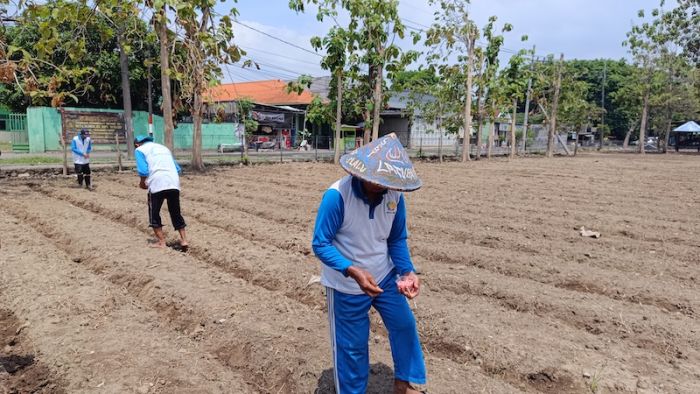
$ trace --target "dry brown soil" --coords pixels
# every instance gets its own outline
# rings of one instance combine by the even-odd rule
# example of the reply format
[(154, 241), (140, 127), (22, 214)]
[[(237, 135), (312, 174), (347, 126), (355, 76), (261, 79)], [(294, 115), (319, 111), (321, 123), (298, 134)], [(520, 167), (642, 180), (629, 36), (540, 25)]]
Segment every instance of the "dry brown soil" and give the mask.
[[(322, 192), (344, 172), (331, 164), (299, 163), (210, 170), (207, 174), (183, 176), (182, 204), (192, 247), (189, 253), (148, 248), (146, 197), (133, 173), (97, 173), (94, 192), (74, 188), (71, 178), (26, 178), (0, 181), (0, 393), (48, 392), (224, 393), (327, 393), (333, 390), (323, 288), (308, 281), (320, 271), (309, 245), (315, 214)], [(700, 156), (587, 155), (576, 158), (528, 159), (416, 165), (426, 187), (407, 196), (411, 250), (425, 287), (413, 305), (426, 354), (430, 393), (700, 393), (700, 181)], [(392, 385), (391, 358), (385, 330), (373, 314), (371, 393), (387, 393)], [(580, 237), (580, 226), (602, 233), (599, 239)], [(168, 229), (169, 241), (175, 242), (174, 232)]]

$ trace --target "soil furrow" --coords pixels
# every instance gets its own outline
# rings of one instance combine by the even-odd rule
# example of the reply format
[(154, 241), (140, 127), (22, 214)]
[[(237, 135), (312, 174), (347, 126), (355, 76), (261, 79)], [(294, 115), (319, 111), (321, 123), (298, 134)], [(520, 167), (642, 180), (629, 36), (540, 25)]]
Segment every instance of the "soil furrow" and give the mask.
[[(121, 291), (121, 285), (130, 285), (112, 277), (110, 283), (91, 273), (84, 265), (90, 263), (56, 248), (59, 243), (67, 242), (61, 236), (47, 231), (43, 236), (24, 223), (37, 224), (18, 210), (16, 213), (1, 215), (0, 228), (14, 228), (18, 236), (5, 244), (1, 258), (3, 293), (1, 299), (25, 319), (25, 324), (16, 332), (30, 335), (41, 355), (36, 355), (59, 373), (68, 392), (92, 392), (97, 389), (113, 392), (204, 393), (215, 391), (226, 391), (228, 387), (239, 387), (241, 392), (253, 392), (236, 372), (225, 369), (209, 357), (197, 356), (197, 364), (192, 364), (183, 358), (183, 351), (198, 353), (198, 344), (161, 328), (155, 313), (141, 309)], [(30, 299), (31, 306), (25, 304)]]
[[(318, 326), (318, 321), (326, 322), (320, 311), (308, 308), (291, 300), (279, 304), (277, 296), (264, 294), (267, 290), (245, 284), (244, 294), (240, 289), (223, 290), (217, 280), (226, 276), (221, 273), (211, 273), (211, 269), (190, 262), (186, 270), (182, 264), (170, 271), (158, 264), (151, 270), (161, 273), (149, 275), (148, 280), (134, 280), (121, 269), (117, 278), (128, 283), (127, 289), (153, 308), (179, 332), (196, 337), (199, 327), (206, 327), (206, 332), (213, 330), (212, 334), (203, 338), (209, 354), (215, 356), (225, 364), (237, 369), (260, 368), (250, 372), (249, 383), (262, 392), (275, 392), (284, 386), (292, 392), (308, 392), (303, 387), (310, 389), (309, 377), (317, 377), (312, 383), (327, 384), (328, 381), (318, 382), (320, 368), (310, 368), (328, 357), (325, 323), (319, 331), (307, 327)], [(459, 382), (472, 369), (445, 359), (437, 358), (434, 364), (446, 366), (446, 372), (436, 371), (431, 376), (431, 382), (439, 382), (442, 387), (450, 387), (449, 382)], [(500, 388), (495, 392), (513, 392), (513, 387), (498, 382), (499, 376), (489, 377), (482, 374), (481, 378), (471, 377), (472, 382), (482, 381), (482, 386)], [(391, 365), (385, 335), (374, 338), (383, 349), (374, 352), (373, 358), (386, 365)], [(233, 322), (225, 327), (236, 326), (235, 330), (220, 335), (220, 325), (210, 323), (219, 317), (231, 315)], [(176, 272), (179, 280), (188, 282), (178, 286), (168, 285), (173, 293), (162, 295), (166, 288), (164, 277), (173, 276), (163, 272)], [(105, 270), (105, 265), (120, 263), (122, 269), (125, 261), (102, 262), (102, 258), (91, 255), (86, 260), (94, 259), (101, 264), (97, 271)], [(238, 318), (250, 325), (283, 326), (276, 329), (266, 329), (237, 326)], [(226, 300), (236, 300), (236, 305), (215, 307), (211, 304), (220, 297)], [(319, 356), (298, 353), (298, 349), (320, 349), (327, 350)], [(164, 265), (172, 265), (180, 256), (175, 252), (168, 252), (169, 256)], [(378, 376), (374, 387), (387, 387), (386, 376)], [(43, 229), (51, 225), (33, 216), (32, 223)], [(180, 287), (196, 288), (196, 292), (185, 295), (175, 291)], [(176, 305), (163, 311), (162, 299), (175, 301)], [(131, 237), (130, 243), (120, 239), (118, 244), (138, 244), (138, 238)], [(102, 223), (101, 227), (121, 227), (114, 225), (105, 224), (104, 220), (92, 219)], [(199, 311), (217, 311), (216, 316), (204, 315)], [(523, 381), (517, 380), (510, 383), (520, 385)], [(117, 256), (121, 253), (114, 251), (110, 256)], [(25, 208), (23, 214), (32, 216)], [(230, 308), (236, 309), (236, 313), (228, 312)], [(281, 344), (272, 346), (270, 341)], [(181, 256), (188, 261), (192, 258)], [(222, 293), (232, 293), (229, 297)]]

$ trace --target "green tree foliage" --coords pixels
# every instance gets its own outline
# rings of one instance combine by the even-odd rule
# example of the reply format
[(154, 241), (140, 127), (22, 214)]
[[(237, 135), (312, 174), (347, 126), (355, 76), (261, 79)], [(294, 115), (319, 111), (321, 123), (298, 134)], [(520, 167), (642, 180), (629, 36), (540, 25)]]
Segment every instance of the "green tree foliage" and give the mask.
[(420, 68), (417, 70), (406, 70), (395, 73), (391, 79), (391, 89), (396, 92), (401, 92), (412, 89), (415, 85), (426, 85), (424, 86), (435, 84), (439, 81), (439, 77), (435, 73), (433, 69), (427, 68)]
[(236, 101), (239, 119), (243, 126), (243, 133), (241, 141), (243, 147), (244, 157), (244, 162), (248, 164), (248, 151), (249, 137), (257, 130), (259, 125), (257, 121), (253, 119), (252, 114), (254, 103), (250, 98), (243, 98)]
[[(669, 26), (672, 33), (671, 39), (684, 50), (683, 55), (697, 67), (700, 67), (700, 3), (696, 0), (676, 0), (676, 7), (668, 12), (661, 14), (661, 18), (656, 20), (668, 26)], [(660, 4), (662, 9), (666, 2), (662, 0)]]
[[(113, 24), (101, 13), (81, 2), (54, 0), (44, 3), (26, 2), (16, 24), (3, 27), (0, 43), (7, 56), (4, 60), (5, 64), (13, 64), (15, 68), (14, 81), (5, 81), (0, 88), (0, 100), (7, 103), (13, 111), (23, 112), (28, 105), (40, 105), (121, 108), (121, 97), (118, 48)], [(145, 39), (147, 27), (145, 22), (134, 15), (129, 19), (133, 29), (132, 49), (129, 54), (129, 66), (131, 70), (131, 82), (135, 97), (134, 108), (143, 110), (147, 108), (147, 86), (145, 62), (148, 50), (153, 50), (155, 44)]]
[[(629, 124), (632, 120), (626, 108), (613, 97), (624, 98), (617, 92), (623, 89), (628, 93), (631, 87), (626, 85), (636, 82), (629, 78), (635, 73), (636, 68), (624, 60), (609, 60), (598, 59), (594, 60), (575, 60), (567, 61), (565, 65), (565, 77), (563, 83), (563, 108), (566, 112), (570, 108), (580, 113), (583, 117), (588, 118), (587, 123), (592, 127), (600, 126), (604, 74), (605, 72), (605, 122), (612, 136), (618, 139), (622, 139), (628, 130)], [(584, 98), (590, 111), (585, 108), (576, 108), (566, 103), (570, 95), (569, 90), (578, 91), (580, 95), (578, 99)], [(573, 84), (571, 88), (567, 87)]]
[[(624, 43), (628, 47), (636, 65), (641, 68), (642, 104), (639, 133), (639, 152), (644, 154), (644, 142), (648, 129), (656, 129), (656, 134), (661, 137), (659, 147), (666, 151), (674, 118), (684, 116), (693, 116), (698, 113), (698, 92), (689, 92), (687, 86), (695, 86), (692, 80), (696, 72), (687, 60), (696, 60), (694, 56), (683, 52), (680, 48), (688, 48), (685, 42), (680, 42), (682, 36), (691, 40), (699, 33), (686, 31), (687, 27), (697, 23), (697, 4), (693, 13), (679, 13), (677, 9), (667, 12), (660, 7), (651, 11), (652, 21), (648, 22), (642, 19), (638, 25), (633, 26)], [(637, 16), (643, 18), (647, 15), (642, 9)], [(688, 4), (679, 2), (681, 8)]]

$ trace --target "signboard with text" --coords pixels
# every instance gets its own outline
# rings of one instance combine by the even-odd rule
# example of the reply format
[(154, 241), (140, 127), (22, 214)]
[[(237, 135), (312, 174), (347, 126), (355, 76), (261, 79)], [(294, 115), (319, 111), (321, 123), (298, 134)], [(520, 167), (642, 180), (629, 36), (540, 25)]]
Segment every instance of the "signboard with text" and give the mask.
[(63, 131), (66, 141), (70, 141), (73, 137), (77, 135), (81, 129), (87, 129), (94, 144), (114, 144), (117, 134), (120, 142), (125, 142), (126, 135), (123, 114), (112, 112), (93, 112), (65, 110), (62, 117), (63, 125)]

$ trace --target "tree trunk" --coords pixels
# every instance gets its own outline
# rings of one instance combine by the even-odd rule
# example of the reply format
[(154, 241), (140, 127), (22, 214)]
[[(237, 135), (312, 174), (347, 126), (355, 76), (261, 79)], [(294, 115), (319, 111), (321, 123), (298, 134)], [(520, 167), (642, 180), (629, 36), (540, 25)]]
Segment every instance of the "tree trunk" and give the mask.
[(442, 149), (443, 145), (443, 137), (442, 116), (442, 108), (438, 108), (439, 116), (436, 121), (437, 122), (438, 140), (438, 154), (439, 162), (442, 163), (443, 161), (443, 153)]
[(477, 93), (477, 108), (478, 114), (477, 118), (478, 122), (477, 133), (476, 150), (476, 154), (475, 159), (480, 161), (483, 141), (483, 135), (482, 137), (483, 129), (483, 111), (481, 105), (481, 93), (479, 90)]
[[(366, 106), (363, 112), (364, 127), (363, 142), (366, 146), (366, 144), (370, 143), (372, 135), (372, 129), (370, 126), (372, 116), (369, 109)], [(375, 66), (370, 65), (368, 72), (368, 86), (374, 86)], [(374, 100), (374, 91), (370, 90), (368, 99)]]
[(668, 147), (670, 139), (671, 130), (672, 124), (672, 120), (669, 113), (669, 118), (667, 123), (664, 141), (663, 149), (663, 153), (668, 153)]
[(645, 154), (645, 148), (644, 148), (646, 136), (646, 130), (648, 118), (649, 96), (649, 89), (648, 87), (644, 97), (640, 128), (639, 138), (638, 143), (638, 153)]
[(174, 131), (172, 105), (171, 89), (169, 71), (169, 57), (168, 36), (167, 17), (165, 13), (165, 5), (160, 11), (160, 23), (157, 25), (160, 44), (160, 57), (161, 79), (162, 103), (162, 110), (164, 122), (164, 145), (174, 153), (174, 141), (173, 137)]
[(369, 110), (365, 110), (363, 115), (364, 125), (363, 140), (363, 144), (368, 144), (371, 140), (371, 128), (370, 130), (369, 125), (371, 118), (371, 116)]
[[(379, 139), (379, 131), (381, 119), (380, 116), (380, 112), (382, 107), (383, 99), (382, 89), (383, 75), (383, 64), (377, 65), (377, 71), (375, 80), (374, 93), (374, 100), (372, 132), (372, 141)], [(383, 48), (380, 52), (380, 56), (383, 56)]]
[(556, 76), (554, 97), (551, 111), (549, 128), (548, 133), (547, 157), (552, 157), (554, 153), (554, 134), (556, 133), (558, 105), (559, 103), (562, 75), (562, 71), (564, 56), (565, 55), (561, 54)]
[(241, 113), (240, 120), (243, 124), (241, 136), (241, 141), (243, 153), (246, 163), (246, 165), (249, 161), (249, 146), (248, 142), (246, 126), (247, 114), (242, 113), (239, 107), (239, 113)]
[[(672, 115), (671, 102), (673, 95), (673, 75), (674, 73), (673, 64), (671, 61), (668, 73), (668, 98), (666, 103), (666, 107), (668, 119), (666, 130), (664, 138), (663, 152), (665, 155), (668, 151), (667, 149), (670, 138), (671, 129), (672, 123)], [(660, 140), (658, 144), (660, 146)]]
[(487, 144), (488, 144), (487, 149), (487, 159), (491, 160), (493, 147), (495, 140), (494, 136), (496, 123), (495, 120), (493, 120), (489, 122), (489, 126), (488, 128), (489, 132)]
[[(336, 115), (335, 145), (334, 163), (338, 164), (340, 159), (341, 146), (342, 142), (341, 137), (342, 115), (342, 92), (343, 88), (342, 81), (342, 71), (338, 71), (337, 80), (337, 92)], [(365, 123), (365, 129), (367, 126)]]
[(623, 143), (623, 149), (627, 149), (629, 145), (629, 142), (630, 138), (635, 126), (635, 124), (632, 124), (628, 130), (628, 131), (625, 136)]
[(464, 132), (462, 156), (461, 161), (463, 162), (470, 161), (470, 147), (471, 143), (470, 136), (472, 125), (472, 117), (471, 113), (472, 99), (472, 93), (473, 77), (472, 73), (474, 57), (474, 49), (475, 39), (470, 39), (468, 55), (467, 73), (466, 92), (466, 97), (464, 111)]
[(481, 116), (479, 116), (478, 119), (477, 136), (476, 146), (475, 159), (480, 161), (481, 157), (481, 153), (483, 141), (483, 135), (482, 137), (483, 129), (483, 120)]
[(123, 32), (119, 32), (118, 41), (120, 65), (120, 70), (123, 100), (124, 119), (127, 147), (127, 155), (128, 159), (133, 158), (134, 152), (134, 136), (132, 118), (132, 105), (130, 88), (128, 56), (124, 49), (124, 36)]
[(496, 129), (495, 131), (496, 123), (496, 108), (493, 104), (491, 108), (491, 113), (493, 114), (493, 118), (490, 120), (487, 151), (487, 159), (491, 159), (492, 155), (493, 148), (495, 141), (495, 137)]
[(530, 68), (531, 75), (528, 80), (528, 84), (526, 94), (525, 108), (523, 128), (522, 147), (522, 154), (526, 155), (527, 137), (529, 125), (529, 112), (530, 102), (532, 91), (532, 74), (534, 74), (535, 56), (535, 46), (533, 46), (532, 55), (532, 59), (531, 63)]
[(588, 125), (586, 124), (581, 126), (576, 134), (575, 144), (574, 151), (574, 156), (577, 156), (577, 152), (580, 144), (580, 135), (587, 130)]
[(510, 158), (515, 158), (517, 145), (516, 142), (516, 127), (517, 105), (517, 100), (515, 97), (513, 100), (513, 112), (511, 122), (510, 139), (511, 149)]
[[(192, 113), (193, 123), (192, 155), (192, 169), (195, 171), (201, 172), (205, 169), (202, 157), (202, 114), (203, 102), (202, 93), (199, 93), (200, 89), (194, 96), (194, 105)], [(199, 87), (203, 85), (198, 82)]]

